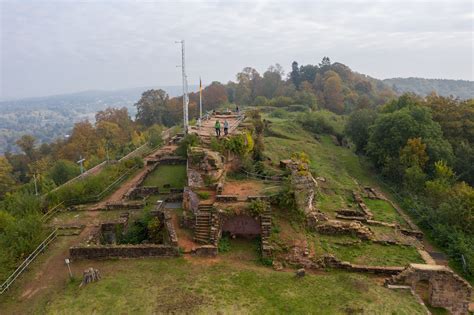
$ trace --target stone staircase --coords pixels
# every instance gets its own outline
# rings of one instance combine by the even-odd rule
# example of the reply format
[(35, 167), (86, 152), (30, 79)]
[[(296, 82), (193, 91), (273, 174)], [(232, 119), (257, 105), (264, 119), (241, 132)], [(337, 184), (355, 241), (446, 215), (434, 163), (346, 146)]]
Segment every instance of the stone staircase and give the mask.
[(268, 240), (271, 234), (272, 222), (271, 211), (269, 206), (268, 209), (260, 216), (261, 222), (260, 220), (261, 228), (261, 236), (262, 256), (265, 257), (269, 257), (271, 254), (271, 247)]
[(210, 240), (211, 224), (212, 209), (212, 205), (207, 204), (203, 204), (198, 206), (198, 212), (196, 216), (196, 220), (194, 232), (194, 240), (198, 243), (204, 244), (208, 244)]

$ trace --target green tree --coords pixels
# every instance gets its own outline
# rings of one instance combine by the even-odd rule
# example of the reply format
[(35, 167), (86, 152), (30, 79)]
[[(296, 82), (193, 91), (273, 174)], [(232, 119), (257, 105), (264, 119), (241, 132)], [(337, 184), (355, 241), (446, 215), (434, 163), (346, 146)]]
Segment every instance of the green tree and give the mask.
[(54, 181), (56, 185), (60, 185), (77, 176), (80, 174), (80, 170), (79, 166), (75, 163), (67, 160), (58, 160), (54, 165), (48, 172), (48, 177)]
[(152, 125), (147, 131), (148, 135), (147, 139), (150, 147), (154, 148), (155, 147), (162, 144), (163, 140), (162, 134), (163, 130), (163, 128), (161, 126), (157, 125)]
[(167, 108), (167, 104), (169, 100), (168, 94), (162, 89), (157, 90), (151, 90), (145, 91), (142, 95), (140, 99), (135, 105), (137, 108), (136, 120), (141, 124), (148, 127), (154, 124), (164, 125), (164, 116), (166, 113)]
[(339, 76), (336, 72), (332, 71), (327, 71), (325, 74), (323, 93), (324, 93), (324, 99), (325, 107), (331, 111), (335, 113), (341, 114), (344, 110), (344, 97), (342, 93), (342, 82)]
[(35, 158), (35, 148), (36, 138), (30, 135), (23, 135), (20, 139), (16, 141), (16, 143), (31, 161)]
[(15, 184), (15, 180), (12, 174), (13, 169), (6, 158), (1, 156), (0, 157), (0, 199), (1, 197), (2, 199), (5, 194), (6, 193), (12, 189)]
[(345, 127), (345, 133), (354, 143), (356, 147), (357, 152), (365, 152), (369, 137), (369, 129), (374, 123), (377, 117), (377, 113), (373, 110), (369, 109), (362, 109), (353, 112), (349, 117)]
[(377, 166), (383, 167), (389, 159), (398, 159), (401, 148), (405, 146), (409, 138), (421, 138), (426, 145), (426, 150), (431, 162), (443, 160), (448, 161), (452, 161), (452, 149), (449, 143), (443, 138), (441, 129), (438, 123), (434, 122), (431, 118), (429, 110), (419, 106), (409, 106), (387, 114), (380, 115), (376, 120), (371, 131), (367, 147), (367, 151), (369, 156)]

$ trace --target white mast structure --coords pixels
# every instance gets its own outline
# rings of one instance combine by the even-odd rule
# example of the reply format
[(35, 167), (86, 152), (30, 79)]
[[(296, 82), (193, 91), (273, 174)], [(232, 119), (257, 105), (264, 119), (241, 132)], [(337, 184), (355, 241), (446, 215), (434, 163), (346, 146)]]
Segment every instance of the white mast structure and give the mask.
[(202, 121), (202, 85), (201, 76), (200, 78), (199, 95), (199, 117)]
[(174, 43), (179, 43), (181, 44), (182, 54), (182, 62), (181, 66), (182, 70), (182, 74), (183, 96), (183, 123), (184, 133), (187, 134), (188, 130), (189, 121), (188, 114), (188, 107), (189, 103), (188, 92), (187, 77), (185, 69), (185, 42), (186, 41), (182, 40), (181, 41), (177, 41)]

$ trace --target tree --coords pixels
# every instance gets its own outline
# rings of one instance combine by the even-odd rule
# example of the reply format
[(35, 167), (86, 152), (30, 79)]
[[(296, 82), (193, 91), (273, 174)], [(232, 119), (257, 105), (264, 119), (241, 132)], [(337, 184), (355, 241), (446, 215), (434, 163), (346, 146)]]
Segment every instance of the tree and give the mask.
[(34, 159), (36, 138), (30, 135), (23, 135), (20, 139), (16, 141), (16, 143), (31, 161)]
[(300, 84), (301, 80), (300, 70), (297, 62), (295, 61), (293, 61), (292, 66), (292, 70), (289, 75), (290, 79), (296, 88), (298, 89)]
[(151, 90), (145, 91), (142, 95), (140, 99), (135, 105), (137, 108), (136, 120), (141, 124), (148, 127), (154, 124), (158, 124), (163, 125), (164, 119), (162, 118), (166, 115), (167, 104), (169, 100), (168, 94), (164, 90), (161, 89), (157, 90)]
[(321, 64), (320, 62), (319, 66), (323, 71), (327, 70), (331, 65), (331, 62), (329, 57), (325, 56), (322, 59)]
[(407, 140), (407, 144), (401, 149), (400, 156), (401, 161), (406, 167), (410, 167), (414, 166), (418, 167), (422, 170), (424, 168), (426, 163), (429, 159), (429, 158), (426, 152), (426, 144), (422, 143), (422, 141), (420, 137), (416, 138), (411, 138)]
[(54, 181), (56, 185), (60, 185), (77, 176), (80, 174), (80, 170), (79, 166), (75, 163), (67, 160), (58, 160), (54, 165), (48, 172), (48, 177)]
[(332, 71), (327, 71), (325, 74), (324, 87), (323, 92), (324, 90), (324, 100), (326, 108), (333, 112), (340, 114), (344, 111), (344, 97), (342, 93), (342, 82), (339, 76), (336, 72)]
[(208, 86), (203, 90), (203, 106), (207, 109), (215, 109), (224, 104), (228, 102), (227, 92), (225, 86), (219, 82), (215, 81)]
[(356, 147), (356, 151), (361, 153), (366, 151), (366, 148), (370, 134), (368, 129), (374, 124), (377, 114), (374, 110), (368, 109), (362, 109), (353, 112), (349, 117), (345, 127), (345, 134), (351, 138), (354, 143)]
[(147, 139), (150, 147), (154, 148), (155, 147), (162, 144), (163, 140), (162, 135), (163, 129), (161, 126), (157, 125), (152, 125), (147, 131), (148, 135)]
[(432, 120), (429, 110), (423, 107), (417, 106), (409, 106), (387, 114), (380, 115), (376, 120), (371, 130), (367, 148), (368, 155), (378, 167), (384, 166), (389, 159), (394, 159), (398, 160), (400, 154), (400, 150), (406, 145), (408, 140), (412, 138), (420, 138), (426, 146), (426, 150), (430, 161), (434, 162), (442, 160), (448, 161), (452, 161), (452, 149), (450, 144), (443, 138), (440, 125)]
[(6, 193), (12, 189), (15, 183), (15, 182), (14, 178), (12, 174), (13, 168), (5, 157), (0, 156), (0, 198), (3, 198), (5, 194)]
[(261, 83), (261, 92), (265, 97), (270, 98), (277, 96), (279, 90), (283, 82), (281, 78), (281, 66), (277, 65), (276, 67), (271, 66), (264, 74)]
[(100, 141), (95, 129), (92, 124), (88, 121), (82, 121), (75, 124), (72, 133), (67, 142), (60, 150), (60, 156), (69, 160), (75, 161), (81, 156), (85, 158), (94, 155), (99, 147)]

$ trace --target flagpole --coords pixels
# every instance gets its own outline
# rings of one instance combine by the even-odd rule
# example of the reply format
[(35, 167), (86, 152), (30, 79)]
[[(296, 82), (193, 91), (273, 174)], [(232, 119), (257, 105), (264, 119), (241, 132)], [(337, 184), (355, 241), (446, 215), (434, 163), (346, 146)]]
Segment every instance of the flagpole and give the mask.
[(199, 93), (200, 91), (199, 97), (200, 95), (199, 102), (199, 108), (200, 112), (199, 117), (202, 121), (202, 86), (201, 77), (200, 80), (200, 88)]

